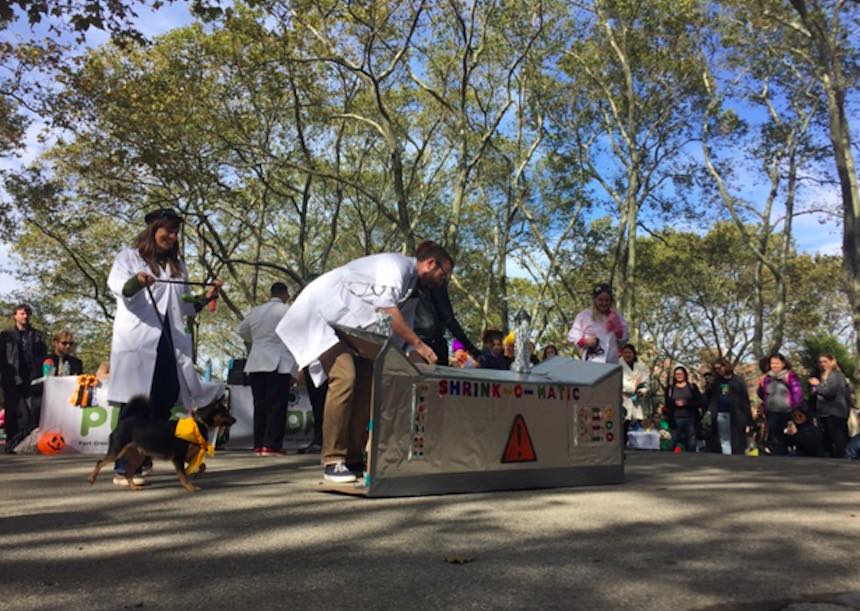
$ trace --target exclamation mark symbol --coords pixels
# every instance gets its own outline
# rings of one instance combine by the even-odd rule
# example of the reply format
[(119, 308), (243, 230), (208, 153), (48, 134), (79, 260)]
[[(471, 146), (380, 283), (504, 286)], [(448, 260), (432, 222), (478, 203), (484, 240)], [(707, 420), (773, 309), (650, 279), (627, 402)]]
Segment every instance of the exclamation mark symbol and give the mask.
[(523, 458), (522, 449), (523, 445), (522, 440), (522, 426), (520, 422), (517, 423), (517, 454), (518, 458)]

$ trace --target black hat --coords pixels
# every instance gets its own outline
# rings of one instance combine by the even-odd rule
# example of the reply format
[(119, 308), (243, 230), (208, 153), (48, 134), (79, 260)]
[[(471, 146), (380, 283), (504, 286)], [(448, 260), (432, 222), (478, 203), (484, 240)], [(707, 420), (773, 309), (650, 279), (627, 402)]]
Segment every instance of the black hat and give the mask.
[(147, 225), (160, 220), (169, 220), (178, 223), (182, 223), (183, 219), (173, 208), (163, 208), (151, 211), (146, 214), (144, 220)]
[(612, 287), (610, 283), (601, 283), (594, 286), (592, 294), (595, 299), (600, 293), (606, 293), (610, 295), (610, 298), (613, 294)]

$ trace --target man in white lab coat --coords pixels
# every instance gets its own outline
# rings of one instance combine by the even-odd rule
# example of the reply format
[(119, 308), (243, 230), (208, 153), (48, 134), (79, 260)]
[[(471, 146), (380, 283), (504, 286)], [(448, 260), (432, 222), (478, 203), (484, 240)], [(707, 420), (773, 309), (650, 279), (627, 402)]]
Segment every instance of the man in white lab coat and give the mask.
[(286, 453), (282, 449), (286, 426), (286, 415), (292, 378), (296, 375), (295, 360), (276, 333), (275, 328), (290, 308), (286, 303), (289, 297), (287, 286), (283, 283), (277, 282), (270, 287), (270, 301), (252, 308), (237, 328), (237, 334), (242, 338), (249, 350), (244, 372), (249, 374), (254, 404), (254, 452), (258, 455), (276, 455)]
[(277, 327), (277, 332), (295, 358), (299, 369), (307, 367), (316, 385), (329, 380), (323, 427), (322, 461), (325, 466), (324, 479), (336, 483), (350, 483), (356, 480), (355, 471), (360, 471), (360, 455), (365, 443), (369, 411), (371, 372), (363, 361), (356, 361), (348, 348), (340, 342), (331, 325), (338, 324), (363, 329), (375, 323), (379, 311), (391, 316), (392, 332), (428, 363), (436, 363), (436, 354), (413, 331), (405, 312), (414, 307), (418, 289), (438, 287), (452, 274), (453, 260), (444, 248), (428, 240), (417, 248), (415, 258), (393, 253), (378, 254), (361, 258), (323, 274), (304, 288)]

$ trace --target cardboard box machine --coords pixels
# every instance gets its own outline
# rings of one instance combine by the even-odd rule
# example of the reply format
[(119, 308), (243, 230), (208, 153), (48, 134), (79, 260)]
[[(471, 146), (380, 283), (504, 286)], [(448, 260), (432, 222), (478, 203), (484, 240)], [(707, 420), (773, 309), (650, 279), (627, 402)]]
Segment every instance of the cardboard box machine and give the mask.
[(340, 339), (354, 350), (356, 357), (373, 363), (373, 382), (367, 475), (362, 483), (346, 485), (323, 484), (325, 489), (375, 497), (385, 497), (621, 483), (623, 479), (623, 432), (621, 408), (621, 367), (614, 365), (597, 364), (558, 356), (533, 368), (529, 374), (480, 369), (462, 369), (413, 363), (385, 336), (337, 325), (336, 330)]

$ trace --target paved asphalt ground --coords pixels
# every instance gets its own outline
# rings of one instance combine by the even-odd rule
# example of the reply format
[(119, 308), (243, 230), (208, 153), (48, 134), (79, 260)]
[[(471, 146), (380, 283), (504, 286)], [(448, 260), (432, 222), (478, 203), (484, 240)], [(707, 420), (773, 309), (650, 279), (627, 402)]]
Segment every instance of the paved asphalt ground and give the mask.
[(113, 486), (109, 471), (92, 487), (85, 481), (94, 457), (0, 456), (0, 609), (240, 609), (398, 609), (819, 609), (860, 608), (860, 464), (825, 459), (732, 457), (641, 452), (628, 453), (625, 485), (391, 499), (365, 499), (320, 492), (317, 456), (259, 457), (227, 450), (213, 458), (196, 494), (183, 492), (167, 464), (158, 461), (147, 490), (135, 492)]

